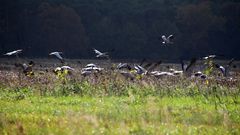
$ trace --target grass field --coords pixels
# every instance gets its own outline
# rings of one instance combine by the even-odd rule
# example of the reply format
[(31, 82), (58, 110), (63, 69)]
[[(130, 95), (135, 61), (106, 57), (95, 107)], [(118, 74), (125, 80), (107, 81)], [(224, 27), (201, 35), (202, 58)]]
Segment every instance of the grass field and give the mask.
[[(143, 97), (104, 97), (100, 98), (84, 97), (71, 96), (69, 97), (31, 97), (20, 100), (12, 100), (2, 99), (0, 102), (0, 110), (1, 114), (0, 123), (0, 134), (84, 134), (220, 134), (224, 135), (229, 134), (240, 134), (240, 104), (236, 105), (230, 97), (225, 97), (223, 103), (216, 105), (214, 101), (208, 100), (202, 97), (166, 97), (162, 98), (153, 96)], [(240, 98), (236, 100), (240, 103)]]
[(151, 135), (158, 134), (187, 134), (191, 135), (196, 134), (215, 134), (219, 135), (234, 134), (240, 134), (240, 75), (236, 72), (235, 77), (230, 79), (222, 77), (210, 76), (207, 80), (195, 79), (183, 76), (158, 78), (154, 78), (150, 76), (137, 76), (135, 80), (129, 80), (114, 71), (107, 71), (101, 74), (93, 74), (83, 78), (77, 70), (75, 74), (59, 76), (49, 72), (35, 71), (34, 77), (27, 77), (17, 71), (19, 70), (9, 71), (2, 70), (0, 73), (0, 135), (17, 134), (22, 135), (33, 134), (31, 135), (46, 134), (64, 135), (89, 134), (110, 134), (118, 134)]

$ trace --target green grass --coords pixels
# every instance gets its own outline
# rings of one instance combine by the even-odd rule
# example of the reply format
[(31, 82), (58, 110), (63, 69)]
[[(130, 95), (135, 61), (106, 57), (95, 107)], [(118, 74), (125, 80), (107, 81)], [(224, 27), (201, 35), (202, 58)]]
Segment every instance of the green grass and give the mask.
[(133, 95), (120, 97), (115, 96), (111, 97), (81, 97), (77, 96), (59, 97), (43, 97), (33, 96), (27, 97), (21, 100), (11, 100), (4, 98), (0, 100), (0, 134), (74, 134), (156, 134), (224, 134), (240, 134), (240, 104), (236, 104), (232, 102), (231, 97), (227, 97), (223, 98), (225, 102), (217, 105), (210, 99), (207, 100), (203, 97), (198, 96), (194, 97), (166, 97), (162, 98), (155, 96), (150, 96), (142, 97)]
[(165, 134), (180, 134), (184, 135), (213, 134), (219, 135), (236, 134), (240, 134), (240, 79), (228, 79), (224, 78), (220, 79), (210, 78), (206, 80), (193, 79), (182, 76), (171, 78), (163, 78), (157, 79), (150, 76), (145, 76), (131, 81), (114, 72), (107, 73), (96, 76), (93, 74), (87, 77), (80, 77), (75, 74), (62, 77), (49, 73), (32, 77), (19, 76), (13, 72), (0, 73), (0, 135), (10, 134), (18, 134), (22, 135), (29, 134), (36, 135), (40, 134), (45, 135), (47, 134), (54, 135), (99, 134), (109, 135), (120, 134), (146, 135)]

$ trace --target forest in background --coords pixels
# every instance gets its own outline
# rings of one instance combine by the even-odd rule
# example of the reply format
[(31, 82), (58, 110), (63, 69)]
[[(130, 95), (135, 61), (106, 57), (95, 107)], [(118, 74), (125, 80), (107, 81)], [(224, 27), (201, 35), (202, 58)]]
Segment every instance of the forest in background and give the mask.
[[(188, 59), (192, 57), (200, 57), (209, 54), (214, 54), (223, 55), (227, 58), (235, 57), (240, 60), (240, 47), (239, 43), (240, 39), (240, 2), (237, 0), (16, 0), (13, 2), (9, 0), (0, 0), (0, 54), (20, 48), (24, 50), (23, 57), (47, 57), (48, 53), (52, 51), (63, 51), (66, 58), (94, 58), (92, 47), (103, 51), (108, 51), (113, 59), (140, 59), (144, 58), (153, 59), (169, 59), (173, 60), (182, 59)], [(174, 45), (163, 46), (159, 37), (163, 35), (175, 34)]]

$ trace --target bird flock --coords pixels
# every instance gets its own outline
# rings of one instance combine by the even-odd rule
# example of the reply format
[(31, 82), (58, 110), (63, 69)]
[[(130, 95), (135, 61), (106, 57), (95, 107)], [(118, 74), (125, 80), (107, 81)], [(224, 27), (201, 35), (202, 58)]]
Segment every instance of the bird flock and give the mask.
[[(137, 78), (142, 78), (146, 76), (150, 76), (158, 78), (169, 76), (167, 77), (185, 76), (193, 78), (206, 79), (208, 78), (212, 71), (217, 69), (221, 73), (223, 77), (229, 77), (229, 71), (235, 59), (231, 59), (226, 66), (221, 65), (215, 62), (214, 59), (219, 56), (215, 55), (210, 55), (198, 59), (194, 58), (187, 64), (180, 60), (181, 66), (181, 70), (176, 69), (168, 67), (166, 71), (162, 71), (156, 70), (163, 61), (159, 61), (155, 63), (151, 63), (143, 64), (147, 61), (143, 59), (140, 64), (125, 63), (113, 64), (109, 66), (111, 70), (120, 74), (127, 79), (133, 80)], [(54, 56), (61, 62), (62, 66), (54, 68), (53, 71), (55, 74), (64, 73), (71, 73), (76, 71), (75, 69), (67, 65), (62, 55), (62, 52), (54, 51), (56, 52), (50, 52), (48, 56)], [(107, 70), (94, 63), (90, 63), (82, 67), (80, 71), (82, 76), (86, 77), (92, 74), (101, 74), (105, 71), (108, 72)], [(16, 62), (15, 66), (21, 68), (23, 73), (27, 76), (34, 76), (33, 66), (36, 64), (31, 60), (28, 64), (24, 63), (21, 64)], [(96, 58), (104, 58), (109, 59), (109, 55), (108, 52), (102, 52), (94, 48), (93, 49), (94, 53), (96, 54)], [(163, 44), (173, 44), (173, 35), (169, 35), (167, 38), (165, 35), (162, 36)], [(4, 55), (9, 56), (15, 56), (19, 59), (19, 54), (23, 52), (23, 49), (17, 50), (5, 53)], [(205, 68), (201, 70), (196, 70), (196, 64), (198, 60), (204, 61)]]
[[(153, 76), (157, 78), (168, 76), (172, 77), (176, 76), (180, 76), (184, 75), (193, 78), (207, 79), (211, 72), (216, 69), (220, 71), (223, 77), (227, 77), (229, 74), (229, 70), (232, 66), (234, 59), (231, 59), (226, 66), (223, 66), (215, 62), (214, 61), (215, 58), (219, 56), (215, 55), (210, 55), (197, 59), (195, 58), (191, 59), (191, 60), (189, 64), (184, 63), (184, 61), (180, 61), (181, 65), (181, 70), (177, 70), (173, 68), (168, 67), (168, 71), (160, 71), (155, 69), (163, 62), (159, 61), (155, 63), (148, 63), (145, 65), (142, 64), (147, 60), (143, 59), (141, 63), (139, 64), (120, 63), (116, 66), (111, 66), (112, 70), (119, 73), (124, 76), (124, 77), (129, 78), (132, 80), (138, 77), (138, 78), (142, 78), (144, 76)], [(49, 52), (49, 56), (55, 56), (63, 65), (59, 67), (57, 67), (52, 71), (56, 74), (62, 73), (67, 71), (67, 73), (73, 72), (76, 70), (75, 69), (67, 65), (65, 65), (65, 60), (62, 56), (62, 52), (55, 51), (50, 53)], [(100, 66), (93, 63), (91, 63), (86, 65), (81, 69), (81, 75), (86, 76), (93, 74), (103, 73), (104, 69), (105, 68), (100, 67)], [(24, 64), (20, 64), (18, 63), (14, 65), (17, 67), (21, 67), (22, 70), (25, 75), (30, 76), (34, 75), (34, 73), (32, 67), (36, 64), (32, 61), (31, 60), (28, 64), (22, 63)], [(172, 34), (168, 36), (163, 35), (159, 37), (159, 40), (161, 40), (163, 45), (173, 44), (174, 42), (173, 41), (174, 37)], [(108, 52), (102, 52), (94, 48), (93, 49), (94, 53), (96, 54), (96, 58), (103, 58), (110, 59), (109, 56)], [(11, 56), (13, 55), (19, 58), (19, 54), (23, 52), (23, 50), (22, 49), (18, 49), (4, 54), (6, 56)], [(198, 60), (200, 60), (204, 61), (204, 65), (205, 69), (200, 70), (196, 71), (194, 67), (195, 67)]]

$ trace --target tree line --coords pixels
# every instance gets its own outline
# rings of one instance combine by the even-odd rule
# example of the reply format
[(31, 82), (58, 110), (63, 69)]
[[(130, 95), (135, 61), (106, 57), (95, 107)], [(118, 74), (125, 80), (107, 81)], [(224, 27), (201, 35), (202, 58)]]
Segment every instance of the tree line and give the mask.
[[(63, 51), (66, 57), (73, 58), (94, 58), (92, 47), (104, 51), (109, 51), (112, 58), (119, 59), (143, 58), (160, 59), (186, 59), (192, 57), (198, 57), (210, 54), (220, 54), (229, 57), (240, 58), (239, 48), (240, 32), (240, 2), (236, 0), (162, 0), (16, 0), (13, 2), (6, 0), (2, 0), (0, 4), (0, 54), (14, 49), (23, 48), (25, 57), (45, 57), (50, 51)], [(172, 34), (175, 36), (174, 45), (164, 46), (159, 39), (162, 34), (167, 35)]]

